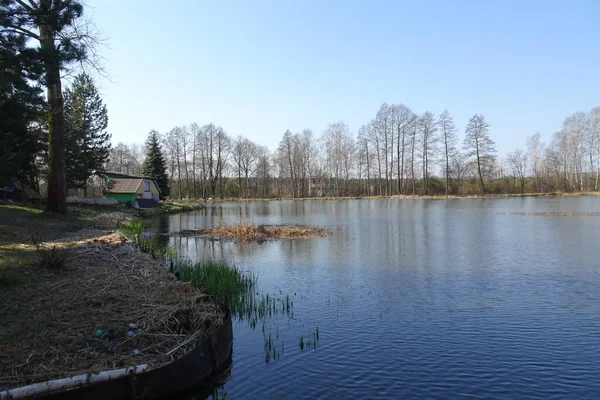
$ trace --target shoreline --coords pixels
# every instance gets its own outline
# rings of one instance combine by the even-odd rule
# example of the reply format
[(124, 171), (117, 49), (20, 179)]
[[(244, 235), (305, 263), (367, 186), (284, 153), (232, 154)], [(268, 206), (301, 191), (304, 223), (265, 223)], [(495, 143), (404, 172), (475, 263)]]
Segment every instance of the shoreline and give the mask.
[(291, 197), (271, 198), (235, 198), (209, 199), (205, 200), (203, 204), (226, 202), (241, 202), (239, 203), (258, 201), (301, 201), (350, 200), (436, 200), (459, 199), (498, 199), (509, 198), (532, 197), (577, 197), (590, 196), (588, 197), (600, 196), (600, 192), (547, 192), (545, 193), (506, 194), (466, 195), (401, 195), (379, 196), (345, 196), (335, 197), (331, 196), (290, 198)]
[(199, 202), (194, 202), (189, 204), (185, 204), (180, 202), (167, 202), (163, 203), (159, 203), (158, 207), (139, 209), (139, 215), (143, 218), (159, 215), (168, 214), (174, 214), (184, 212), (194, 211), (204, 209), (205, 205)]

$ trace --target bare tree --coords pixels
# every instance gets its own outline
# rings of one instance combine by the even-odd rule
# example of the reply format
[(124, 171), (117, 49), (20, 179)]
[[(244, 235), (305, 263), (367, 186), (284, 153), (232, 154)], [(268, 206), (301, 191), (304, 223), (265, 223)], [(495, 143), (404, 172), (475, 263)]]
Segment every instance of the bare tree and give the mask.
[(415, 152), (417, 141), (418, 126), (419, 126), (418, 120), (413, 126), (412, 130), (410, 133), (410, 146), (411, 150), (410, 167), (411, 171), (412, 189), (412, 194), (415, 195), (416, 193), (416, 187), (415, 164)]
[(353, 138), (350, 134), (348, 126), (342, 122), (337, 122), (329, 125), (323, 133), (324, 147), (326, 163), (326, 167), (334, 182), (334, 189), (338, 195), (347, 194), (347, 185), (349, 177), (353, 164), (355, 147)]
[(534, 179), (535, 191), (543, 191), (543, 187), (541, 184), (541, 172), (543, 159), (544, 149), (544, 145), (541, 141), (541, 134), (539, 133), (534, 134), (534, 135), (527, 137), (527, 144), (529, 159), (531, 165), (531, 169)]
[(292, 197), (295, 197), (297, 192), (297, 186), (295, 166), (294, 159), (293, 161), (294, 155), (295, 139), (291, 131), (287, 130), (284, 134), (283, 138), (279, 145), (279, 152), (281, 172), (286, 171), (291, 181), (291, 187)]
[(593, 138), (594, 146), (594, 153), (596, 160), (596, 171), (594, 185), (594, 190), (597, 191), (598, 189), (600, 173), (600, 107), (596, 107), (591, 110), (589, 115), (590, 129), (590, 134)]
[(453, 192), (458, 194), (462, 185), (463, 178), (468, 175), (469, 171), (469, 164), (464, 154), (459, 151), (457, 151), (453, 156), (451, 160), (451, 167), (452, 181)]
[(451, 160), (457, 150), (456, 147), (458, 139), (457, 132), (453, 119), (446, 109), (440, 116), (438, 120), (438, 125), (440, 130), (442, 143), (444, 152), (443, 159), (444, 165), (443, 170), (445, 178), (445, 185), (446, 197), (449, 193)]
[(298, 169), (300, 177), (301, 187), (301, 197), (305, 197), (310, 194), (306, 191), (308, 190), (307, 183), (311, 175), (314, 171), (319, 152), (313, 133), (310, 129), (304, 129), (301, 133), (297, 135), (297, 142), (299, 154), (297, 158), (299, 163)]
[(359, 163), (358, 167), (359, 177), (360, 182), (362, 177), (364, 167), (364, 174), (366, 174), (366, 180), (364, 192), (371, 196), (370, 181), (371, 162), (370, 155), (370, 143), (367, 130), (367, 127), (364, 125), (359, 129), (358, 134), (357, 144), (358, 150), (358, 157)]
[(202, 139), (201, 134), (201, 130), (200, 126), (196, 123), (192, 123), (189, 128), (189, 130), (191, 137), (191, 161), (192, 165), (191, 169), (192, 173), (192, 189), (193, 197), (196, 198), (198, 197), (197, 186), (197, 179), (196, 174), (199, 161), (198, 159), (200, 147), (200, 143)]
[(527, 154), (520, 149), (518, 149), (508, 155), (507, 159), (512, 169), (514, 179), (518, 178), (520, 183), (521, 189), (521, 193), (525, 193), (526, 170), (527, 168)]
[(421, 155), (423, 174), (423, 192), (426, 196), (429, 191), (429, 180), (430, 162), (434, 157), (438, 141), (438, 138), (436, 134), (438, 129), (434, 114), (430, 112), (426, 112), (419, 118), (418, 127), (419, 138), (421, 149)]
[[(377, 156), (379, 176), (379, 195), (389, 195), (390, 170), (390, 154), (394, 154), (391, 148), (393, 130), (392, 115), (390, 106), (385, 102), (380, 108), (371, 124), (371, 134), (374, 140)], [(385, 191), (382, 190), (382, 185), (385, 181)]]
[(184, 158), (183, 143), (183, 132), (181, 127), (175, 127), (164, 136), (164, 144), (169, 165), (170, 165), (170, 170), (172, 193), (174, 188), (174, 179), (176, 173), (177, 175), (177, 194), (178, 198), (182, 199), (182, 169), (181, 165)]
[(585, 113), (577, 112), (568, 117), (564, 122), (562, 131), (564, 132), (566, 143), (566, 149), (570, 165), (570, 174), (567, 175), (567, 179), (570, 183), (573, 189), (578, 190), (583, 190), (584, 186), (583, 182), (584, 162), (585, 153), (584, 146), (587, 126), (586, 121), (587, 117)]
[[(258, 145), (248, 139), (241, 136), (238, 136), (233, 145), (233, 158), (237, 172), (238, 178), (238, 184), (240, 191), (240, 198), (245, 194), (245, 198), (249, 198), (250, 182), (250, 177), (254, 170), (258, 159)], [(242, 177), (244, 177), (244, 183), (242, 183)]]
[(478, 175), (483, 193), (486, 193), (484, 178), (490, 171), (495, 161), (495, 144), (489, 136), (489, 125), (485, 120), (484, 115), (475, 114), (470, 120), (465, 131), (464, 148), (467, 153), (467, 157), (471, 158), (476, 165)]
[(270, 153), (268, 148), (264, 146), (257, 146), (257, 163), (256, 174), (257, 188), (256, 195), (257, 195), (263, 198), (269, 197), (269, 182), (271, 175), (272, 166)]
[(397, 155), (396, 159), (397, 167), (397, 192), (402, 193), (404, 188), (405, 166), (406, 156), (405, 158), (406, 145), (412, 126), (416, 123), (417, 117), (409, 108), (402, 104), (397, 106), (393, 106), (395, 111), (394, 128), (396, 132), (396, 145)]
[(220, 197), (223, 198), (224, 194), (223, 190), (224, 186), (223, 175), (231, 149), (230, 139), (223, 129), (212, 124), (208, 124), (201, 127), (199, 135), (202, 161), (202, 180), (206, 183), (207, 187), (203, 189), (203, 197), (207, 197), (207, 189), (212, 197), (216, 197), (218, 187)]
[(180, 128), (179, 135), (179, 139), (181, 142), (183, 163), (185, 176), (186, 180), (186, 197), (189, 198), (190, 196), (190, 180), (188, 164), (190, 146), (192, 139), (190, 132), (187, 127), (184, 126)]

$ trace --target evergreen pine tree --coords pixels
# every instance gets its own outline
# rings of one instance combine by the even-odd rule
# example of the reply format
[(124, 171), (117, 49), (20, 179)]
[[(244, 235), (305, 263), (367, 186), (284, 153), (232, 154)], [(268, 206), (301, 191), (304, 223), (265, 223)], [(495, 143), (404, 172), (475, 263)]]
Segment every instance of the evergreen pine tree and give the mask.
[(158, 132), (153, 129), (149, 134), (146, 144), (146, 157), (143, 168), (143, 175), (154, 178), (160, 189), (162, 198), (167, 197), (170, 193), (170, 189), (168, 183), (168, 178), (166, 170), (166, 164), (159, 141)]
[(75, 0), (30, 0), (26, 2), (19, 0), (0, 0), (0, 30), (4, 33), (10, 33), (27, 41), (28, 47), (36, 52), (38, 62), (43, 69), (44, 77), (43, 82), (47, 89), (46, 94), (47, 101), (46, 116), (48, 139), (47, 209), (52, 212), (67, 213), (66, 194), (65, 133), (63, 109), (64, 107), (61, 80), (61, 72), (69, 63), (86, 61), (88, 57), (89, 46), (94, 40), (76, 23), (83, 13), (83, 5)]
[(33, 82), (39, 79), (42, 72), (41, 66), (36, 59), (36, 51), (27, 47), (24, 37), (0, 31), (0, 184), (4, 181), (18, 181), (34, 185), (39, 173), (35, 158), (41, 153), (42, 119), (44, 101), (41, 88)]
[(103, 174), (104, 166), (108, 159), (111, 145), (110, 140), (111, 136), (106, 130), (108, 123), (107, 109), (103, 103), (99, 93), (90, 76), (81, 74), (76, 77), (72, 87), (66, 90), (64, 96), (65, 106), (64, 110), (66, 134), (66, 167), (68, 187), (86, 188), (88, 179), (94, 174)]

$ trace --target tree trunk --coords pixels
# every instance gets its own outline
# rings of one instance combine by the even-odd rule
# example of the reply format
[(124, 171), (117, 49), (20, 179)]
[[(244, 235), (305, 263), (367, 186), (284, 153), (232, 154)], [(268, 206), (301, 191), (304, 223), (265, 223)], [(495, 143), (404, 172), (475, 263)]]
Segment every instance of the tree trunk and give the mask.
[(412, 194), (415, 195), (416, 189), (415, 177), (414, 168), (415, 145), (416, 139), (416, 130), (412, 139), (412, 143), (411, 168), (412, 188)]
[(368, 142), (366, 145), (366, 155), (367, 181), (367, 196), (369, 196), (371, 195), (370, 184), (370, 167), (371, 169), (370, 162), (369, 151), (368, 146)]
[[(405, 137), (404, 132), (404, 128), (402, 129), (402, 133), (401, 148), (400, 145), (400, 138), (398, 138), (398, 172), (399, 176), (398, 183), (398, 194), (402, 194), (403, 189), (404, 167), (404, 143)], [(400, 129), (397, 130), (400, 136)]]
[(423, 187), (423, 193), (428, 196), (428, 187), (427, 172), (428, 168), (427, 151), (427, 133), (424, 133), (423, 144)]
[(445, 190), (447, 198), (449, 194), (449, 164), (448, 143), (448, 135), (446, 131), (444, 129), (444, 142), (445, 148), (446, 168), (445, 174), (446, 182), (446, 186)]
[(241, 172), (241, 168), (238, 162), (238, 187), (239, 189), (238, 198), (242, 199), (242, 181)]
[(382, 177), (381, 158), (379, 142), (379, 141), (376, 135), (376, 148), (377, 152), (378, 170), (378, 195), (381, 196), (382, 194), (381, 183)]
[(181, 168), (180, 157), (179, 146), (177, 143), (176, 152), (177, 163), (178, 179), (178, 195), (179, 199), (182, 199), (182, 187)]
[(190, 187), (189, 172), (187, 158), (187, 149), (184, 141), (184, 153), (183, 151), (184, 159), (184, 164), (186, 179), (186, 195), (189, 200), (190, 194)]
[(47, 211), (66, 214), (67, 210), (66, 197), (66, 171), (63, 102), (60, 74), (60, 65), (56, 48), (54, 42), (53, 32), (51, 27), (47, 25), (40, 25), (40, 37), (41, 51), (44, 56), (45, 79), (46, 79), (48, 107), (47, 111), (48, 123), (48, 184)]
[(193, 146), (192, 153), (192, 175), (193, 195), (194, 199), (197, 199), (197, 192), (196, 183), (197, 185), (196, 178), (196, 167), (197, 147), (195, 135), (194, 136)]
[(482, 174), (480, 157), (479, 150), (479, 145), (480, 144), (476, 143), (476, 152), (477, 162), (478, 172), (482, 188), (482, 189), (484, 196), (486, 193), (486, 189), (484, 183), (483, 175)]

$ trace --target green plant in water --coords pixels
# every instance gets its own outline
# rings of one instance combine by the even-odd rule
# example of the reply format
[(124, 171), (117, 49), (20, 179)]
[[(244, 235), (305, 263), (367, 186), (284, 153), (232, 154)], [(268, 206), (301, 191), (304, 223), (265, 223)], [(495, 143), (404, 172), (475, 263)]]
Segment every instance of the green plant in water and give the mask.
[(222, 391), (220, 392), (216, 389), (213, 390), (212, 399), (215, 400), (226, 400), (227, 398), (227, 392)]
[(304, 335), (300, 337), (299, 345), (301, 350), (303, 350), (305, 346), (310, 347), (308, 348), (316, 349), (317, 345), (319, 341), (319, 331), (318, 326), (314, 331), (309, 334), (306, 340), (304, 339)]
[(145, 252), (149, 253), (155, 258), (160, 258), (171, 259), (175, 258), (177, 254), (175, 249), (159, 244), (156, 239), (147, 239), (138, 237), (137, 242), (140, 248)]
[(139, 219), (133, 219), (124, 222), (118, 225), (117, 229), (125, 235), (135, 240), (144, 233), (145, 230), (148, 229), (150, 225), (148, 221), (143, 220)]
[(271, 332), (268, 336), (263, 334), (264, 342), (265, 362), (268, 363), (272, 360), (276, 360), (280, 358), (284, 350), (284, 344), (283, 340), (279, 341), (279, 337), (278, 333), (274, 338)]
[[(210, 260), (206, 260), (195, 263), (180, 261), (173, 262), (173, 271), (184, 281), (193, 283), (204, 290), (208, 294), (216, 296), (228, 302), (232, 305), (237, 306), (244, 304), (244, 297), (254, 288), (257, 279), (255, 275), (241, 270), (237, 267), (228, 263)], [(231, 307), (233, 312), (235, 307)]]
[(143, 235), (146, 230), (150, 227), (150, 223), (147, 221), (139, 219), (133, 219), (120, 224), (117, 229), (125, 235), (135, 241), (142, 250), (150, 254), (155, 258), (170, 258), (172, 259), (176, 257), (176, 253), (175, 249), (160, 244), (156, 238), (144, 238)]

